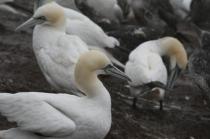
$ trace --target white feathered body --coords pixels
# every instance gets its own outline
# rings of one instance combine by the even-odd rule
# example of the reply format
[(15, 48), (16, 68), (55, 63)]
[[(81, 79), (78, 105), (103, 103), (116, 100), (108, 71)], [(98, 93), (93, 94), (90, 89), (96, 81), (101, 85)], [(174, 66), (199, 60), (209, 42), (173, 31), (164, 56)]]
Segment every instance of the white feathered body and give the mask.
[(127, 75), (131, 78), (132, 82), (129, 83), (133, 86), (137, 86), (152, 82), (153, 81), (159, 81), (163, 83), (164, 84), (166, 84), (167, 80), (167, 70), (162, 60), (161, 55), (161, 49), (159, 49), (159, 45), (158, 41), (151, 41), (143, 43), (139, 46), (134, 50), (133, 50), (129, 56), (129, 59), (127, 63), (126, 62), (125, 71), (126, 75)]
[(60, 90), (67, 92), (75, 91), (77, 87), (76, 88), (74, 77), (74, 73), (75, 65), (77, 61), (81, 54), (88, 51), (87, 45), (79, 38), (77, 36), (67, 35), (63, 32), (55, 29), (51, 27), (43, 26), (39, 26), (39, 25), (35, 27), (33, 35), (33, 48), (39, 65), (45, 77), (50, 84), (57, 89)]
[(89, 49), (96, 49), (106, 53), (109, 58), (110, 58), (112, 62), (123, 68), (124, 68), (124, 65), (112, 56), (113, 55), (104, 48), (113, 48), (120, 45), (119, 41), (115, 38), (107, 35), (102, 29), (101, 27), (100, 27), (87, 17), (80, 13), (76, 11), (66, 8), (64, 8), (64, 11), (67, 18), (66, 31), (66, 33), (71, 35), (75, 35), (82, 39), (88, 46)]
[(7, 117), (9, 121), (17, 122), (18, 126), (19, 127), (3, 131), (0, 131), (0, 138), (3, 139), (103, 139), (108, 132), (110, 128), (111, 124), (111, 102), (110, 97), (107, 91), (103, 89), (101, 90), (99, 89), (98, 91), (106, 91), (98, 94), (101, 94), (94, 98), (83, 97), (83, 98), (66, 94), (54, 94), (30, 92), (25, 93), (9, 94), (0, 94), (0, 110), (1, 114)]
[(64, 8), (65, 14), (68, 19), (67, 21), (66, 32), (68, 34), (76, 35), (78, 36), (89, 46), (106, 47), (113, 48), (119, 44), (118, 40), (113, 37), (108, 36), (102, 29), (101, 27), (100, 27), (92, 21), (89, 18), (78, 12), (70, 9)]

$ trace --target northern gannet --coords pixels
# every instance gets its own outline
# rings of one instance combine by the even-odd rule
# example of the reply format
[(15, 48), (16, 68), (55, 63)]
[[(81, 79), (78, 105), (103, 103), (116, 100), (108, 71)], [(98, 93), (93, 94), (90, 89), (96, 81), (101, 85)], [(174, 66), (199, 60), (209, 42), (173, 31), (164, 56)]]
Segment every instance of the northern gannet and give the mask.
[(0, 131), (0, 138), (3, 139), (103, 139), (109, 131), (111, 126), (111, 98), (109, 93), (97, 76), (97, 71), (103, 71), (104, 73), (119, 77), (125, 80), (129, 80), (129, 78), (123, 73), (113, 66), (107, 56), (101, 52), (93, 50), (83, 54), (79, 59), (76, 65), (75, 74), (75, 79), (77, 83), (78, 88), (87, 95), (83, 97), (78, 97), (73, 95), (65, 94), (55, 94), (36, 92), (29, 92), (13, 94), (5, 93), (0, 93), (0, 113), (8, 118), (9, 121), (17, 122), (17, 127), (8, 130)]
[(33, 17), (18, 27), (17, 30), (19, 30), (31, 26), (36, 25), (33, 32), (33, 49), (38, 63), (45, 77), (50, 84), (55, 88), (60, 91), (77, 93), (77, 88), (75, 84), (74, 73), (76, 63), (81, 54), (88, 51), (88, 46), (78, 37), (74, 35), (69, 35), (65, 33), (66, 25), (66, 17), (63, 8), (56, 3), (52, 2), (41, 7), (34, 13)]
[[(105, 48), (113, 48), (120, 45), (119, 41), (115, 38), (107, 35), (102, 29), (101, 27), (100, 27), (86, 16), (74, 10), (68, 8), (62, 7), (67, 18), (66, 31), (66, 33), (71, 35), (75, 35), (79, 37), (87, 44), (90, 49), (99, 49), (107, 53), (107, 54), (112, 61), (112, 62), (121, 67), (124, 68), (124, 64), (123, 64), (113, 57)], [(35, 0), (34, 3), (35, 7), (34, 10), (39, 7), (45, 4), (54, 1), (52, 0)]]
[[(160, 102), (160, 109), (162, 109), (162, 103), (165, 93), (165, 89), (173, 88), (174, 83), (181, 71), (185, 69), (187, 65), (188, 61), (186, 52), (181, 42), (174, 38), (170, 37), (166, 37), (156, 40), (148, 41), (140, 45), (134, 50), (133, 50), (129, 56), (129, 60), (126, 64), (125, 71), (126, 75), (128, 75), (132, 81), (130, 84), (130, 89), (131, 93), (134, 97), (133, 105), (135, 108), (137, 97), (146, 94), (147, 92), (154, 91), (155, 98)], [(169, 58), (169, 65), (165, 65), (162, 59), (163, 55)], [(169, 67), (169, 71), (167, 74), (167, 68), (165, 67)]]

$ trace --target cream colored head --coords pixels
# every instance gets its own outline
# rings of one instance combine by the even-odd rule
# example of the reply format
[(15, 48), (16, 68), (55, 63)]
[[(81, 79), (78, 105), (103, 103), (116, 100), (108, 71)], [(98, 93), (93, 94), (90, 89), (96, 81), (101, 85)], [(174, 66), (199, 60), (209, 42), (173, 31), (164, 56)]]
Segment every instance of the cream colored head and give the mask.
[(81, 55), (76, 65), (75, 70), (75, 80), (79, 89), (85, 93), (90, 92), (92, 92), (92, 89), (96, 87), (98, 81), (96, 71), (104, 68), (108, 65), (111, 64), (110, 60), (108, 59), (106, 55), (98, 51), (93, 50), (91, 51), (90, 51)]
[(63, 8), (54, 2), (52, 2), (50, 3), (45, 5), (37, 9), (37, 10), (31, 18), (16, 28), (16, 31), (21, 30), (25, 28), (26, 28), (40, 24), (42, 25), (51, 26), (55, 28), (59, 29), (63, 31), (65, 30), (65, 20), (66, 20)]
[[(188, 61), (187, 54), (185, 49), (183, 45), (180, 41), (175, 38), (171, 37), (165, 37), (161, 39), (159, 39), (161, 44), (162, 49), (163, 49), (165, 54), (171, 58), (171, 60), (175, 60), (175, 64), (177, 64), (179, 68), (183, 70), (187, 67)], [(170, 68), (173, 68), (177, 65), (172, 65), (174, 66)]]
[(97, 88), (102, 85), (101, 84), (101, 83), (97, 77), (97, 71), (103, 72), (105, 74), (111, 75), (125, 80), (129, 80), (129, 78), (122, 72), (112, 65), (112, 64), (108, 58), (105, 54), (99, 51), (94, 50), (90, 50), (92, 51), (87, 52), (80, 56), (75, 68), (75, 80), (79, 89), (85, 93), (90, 96), (95, 88)]
[(52, 3), (46, 4), (44, 5), (37, 9), (37, 10), (34, 14), (33, 18), (37, 19), (41, 18), (45, 18), (46, 22), (45, 20), (44, 24), (53, 25), (51, 26), (56, 26), (63, 25), (65, 21), (65, 17), (63, 8), (56, 3), (54, 2), (50, 2)]
[(78, 66), (82, 67), (81, 66), (85, 68), (87, 70), (91, 72), (95, 72), (94, 71), (105, 67), (109, 64), (111, 64), (111, 63), (107, 56), (103, 53), (99, 51), (93, 50), (90, 51), (82, 55), (81, 56), (78, 61), (77, 68)]

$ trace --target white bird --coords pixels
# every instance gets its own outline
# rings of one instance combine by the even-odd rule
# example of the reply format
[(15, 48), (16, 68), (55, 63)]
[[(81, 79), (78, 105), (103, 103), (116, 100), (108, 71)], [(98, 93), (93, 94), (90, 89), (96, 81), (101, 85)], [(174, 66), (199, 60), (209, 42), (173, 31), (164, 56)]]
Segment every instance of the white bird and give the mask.
[(66, 26), (66, 18), (63, 8), (54, 2), (52, 2), (41, 7), (34, 13), (33, 17), (18, 27), (17, 30), (18, 30), (35, 25), (37, 26), (34, 28), (33, 37), (33, 48), (36, 58), (41, 69), (47, 81), (55, 88), (60, 91), (68, 92), (72, 92), (78, 94), (77, 89), (74, 78), (74, 71), (77, 61), (81, 54), (88, 51), (88, 46), (78, 37), (74, 35), (69, 35), (65, 33)]
[[(170, 37), (166, 37), (159, 39), (146, 42), (140, 45), (134, 50), (130, 53), (128, 62), (126, 63), (125, 70), (126, 75), (133, 81), (130, 84), (130, 89), (131, 93), (134, 97), (133, 106), (135, 107), (138, 96), (146, 94), (147, 92), (154, 91), (154, 95), (160, 103), (160, 109), (162, 109), (162, 102), (164, 98), (165, 93), (165, 89), (169, 89), (173, 87), (175, 81), (180, 73), (180, 71), (185, 69), (188, 63), (187, 56), (186, 52), (181, 42), (174, 38)], [(169, 58), (169, 64), (170, 65), (165, 65), (162, 59), (163, 55)], [(169, 73), (167, 73), (166, 66), (169, 67)], [(168, 76), (169, 78), (167, 82)]]
[(13, 94), (5, 93), (0, 93), (0, 110), (1, 114), (7, 117), (9, 121), (16, 122), (18, 126), (16, 128), (0, 131), (0, 138), (3, 139), (103, 139), (109, 131), (111, 126), (111, 100), (110, 95), (106, 88), (104, 87), (102, 82), (98, 78), (96, 74), (99, 70), (111, 75), (119, 77), (123, 79), (129, 79), (126, 75), (114, 67), (113, 66), (107, 56), (101, 52), (92, 50), (82, 55), (78, 61), (75, 71), (75, 77), (78, 87), (87, 95), (83, 97), (78, 97), (73, 95), (63, 94), (55, 94), (36, 92), (29, 92)]
[(123, 17), (123, 13), (121, 8), (118, 4), (117, 0), (77, 0), (78, 5), (82, 4), (85, 5), (91, 9), (95, 14), (96, 15), (105, 19), (107, 19), (112, 22), (115, 23), (119, 24), (122, 21)]
[[(100, 27), (87, 17), (84, 15), (74, 10), (67, 8), (62, 7), (67, 18), (66, 31), (66, 33), (72, 35), (76, 35), (82, 39), (88, 46), (90, 49), (94, 49), (96, 48), (102, 50), (102, 51), (107, 53), (112, 62), (121, 67), (124, 68), (124, 64), (123, 64), (112, 56), (109, 52), (104, 49), (107, 48), (113, 48), (120, 45), (119, 41), (115, 38), (107, 35), (102, 29), (101, 27)], [(52, 0), (36, 0), (34, 1), (35, 9), (38, 7), (39, 7), (45, 4), (54, 1)]]
[(190, 8), (192, 1), (193, 0), (169, 0), (169, 1), (171, 4), (173, 8), (175, 13), (183, 19), (184, 19), (188, 16), (190, 12)]

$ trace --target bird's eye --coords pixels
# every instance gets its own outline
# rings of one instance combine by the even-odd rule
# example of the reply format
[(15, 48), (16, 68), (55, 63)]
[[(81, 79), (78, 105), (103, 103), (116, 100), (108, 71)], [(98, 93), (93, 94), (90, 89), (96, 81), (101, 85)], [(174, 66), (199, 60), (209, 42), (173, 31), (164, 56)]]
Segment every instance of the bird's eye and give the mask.
[(38, 20), (42, 20), (42, 21), (46, 20), (45, 16), (40, 16), (35, 18)]

